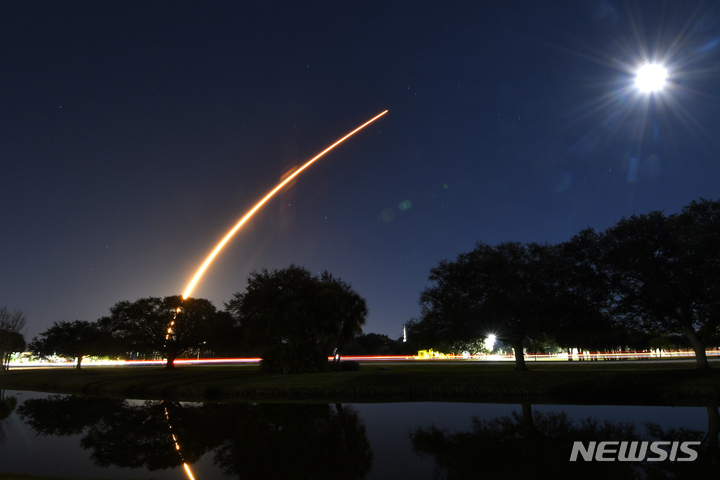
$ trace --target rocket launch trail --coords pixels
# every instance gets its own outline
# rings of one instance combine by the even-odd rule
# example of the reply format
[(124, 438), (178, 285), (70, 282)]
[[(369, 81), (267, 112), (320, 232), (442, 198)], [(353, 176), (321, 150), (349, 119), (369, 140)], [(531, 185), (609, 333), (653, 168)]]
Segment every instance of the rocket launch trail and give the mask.
[(308, 161), (293, 173), (287, 177), (282, 181), (248, 211), (229, 232), (225, 235), (208, 256), (197, 271), (183, 293), (183, 298), (187, 298), (191, 293), (207, 269), (218, 254), (241, 227), (271, 198), (288, 183), (291, 181), (312, 164), (341, 143), (388, 112), (387, 109), (345, 135), (326, 148), (317, 155)]

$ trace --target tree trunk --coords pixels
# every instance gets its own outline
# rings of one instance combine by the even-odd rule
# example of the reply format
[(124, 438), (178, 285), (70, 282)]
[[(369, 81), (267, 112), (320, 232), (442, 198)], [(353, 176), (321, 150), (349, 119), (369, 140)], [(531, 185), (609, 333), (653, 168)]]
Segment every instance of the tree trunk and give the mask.
[(687, 326), (683, 324), (682, 328), (686, 336), (689, 340), (695, 353), (697, 364), (697, 368), (701, 370), (709, 370), (710, 366), (706, 354), (706, 346), (699, 338), (696, 331), (691, 326)]
[(511, 340), (511, 345), (514, 351), (516, 364), (515, 369), (517, 371), (527, 371), (528, 369), (525, 363), (524, 355), (523, 350), (523, 343), (522, 339)]
[(532, 413), (532, 408), (530, 404), (522, 404), (522, 418), (520, 422), (520, 428), (523, 435), (527, 437), (537, 436), (538, 432), (534, 424)]
[(708, 432), (705, 440), (706, 442), (706, 452), (709, 453), (708, 457), (712, 458), (717, 450), (718, 446), (718, 437), (720, 430), (720, 414), (717, 406), (707, 406), (708, 418)]
[(168, 354), (167, 363), (166, 361), (165, 369), (168, 370), (174, 369), (174, 361), (176, 357), (176, 355), (172, 354)]
[(9, 371), (11, 357), (13, 352), (11, 351), (7, 351), (9, 352), (3, 352), (3, 354), (0, 358), (0, 373), (4, 372)]
[(77, 362), (76, 369), (80, 370), (81, 368), (81, 364), (83, 357), (84, 356), (80, 355), (77, 358)]

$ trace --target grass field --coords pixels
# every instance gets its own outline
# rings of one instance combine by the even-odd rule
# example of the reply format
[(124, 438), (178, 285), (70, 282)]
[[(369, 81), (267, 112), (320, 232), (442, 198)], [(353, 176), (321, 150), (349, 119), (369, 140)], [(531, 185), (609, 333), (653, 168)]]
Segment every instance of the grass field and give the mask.
[(171, 399), (191, 401), (217, 400), (232, 401), (373, 402), (402, 401), (451, 401), (561, 403), (588, 404), (703, 405), (720, 403), (720, 361), (711, 362), (717, 367), (708, 372), (697, 372), (694, 363), (672, 363), (666, 362), (642, 363), (628, 362), (547, 363), (530, 364), (530, 372), (515, 372), (513, 365), (484, 362), (416, 362), (381, 365), (364, 363), (359, 371), (290, 375), (259, 374), (257, 366), (183, 366), (170, 371), (157, 367), (113, 367), (73, 369), (41, 369), (13, 370), (0, 374), (0, 388), (5, 389), (146, 399)]

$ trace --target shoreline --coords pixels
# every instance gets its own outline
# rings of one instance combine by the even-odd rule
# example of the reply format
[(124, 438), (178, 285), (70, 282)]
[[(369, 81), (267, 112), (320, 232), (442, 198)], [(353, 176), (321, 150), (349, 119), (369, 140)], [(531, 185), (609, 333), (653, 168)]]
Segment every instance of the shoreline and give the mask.
[(387, 366), (364, 364), (359, 371), (287, 375), (262, 375), (253, 366), (182, 366), (170, 371), (155, 367), (86, 367), (78, 371), (74, 369), (41, 369), (13, 370), (0, 374), (0, 389), (150, 400), (317, 403), (450, 402), (501, 403), (706, 406), (720, 404), (720, 369), (714, 368), (707, 372), (699, 372), (692, 364), (636, 365), (625, 362), (617, 365), (587, 365), (547, 364), (526, 372), (515, 372), (512, 365), (482, 364), (402, 364)]

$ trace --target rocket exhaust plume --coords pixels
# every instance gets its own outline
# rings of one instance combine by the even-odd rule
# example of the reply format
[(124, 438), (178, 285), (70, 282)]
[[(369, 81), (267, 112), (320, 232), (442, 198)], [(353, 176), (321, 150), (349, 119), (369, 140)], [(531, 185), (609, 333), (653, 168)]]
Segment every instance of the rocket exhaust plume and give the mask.
[(183, 295), (183, 299), (188, 297), (206, 270), (225, 245), (244, 224), (271, 198), (280, 190), (313, 163), (348, 138), (376, 120), (387, 113), (389, 110), (385, 110), (336, 141), (306, 163), (282, 181), (245, 214), (238, 222), (225, 236), (212, 251), (200, 267), (188, 285)]

